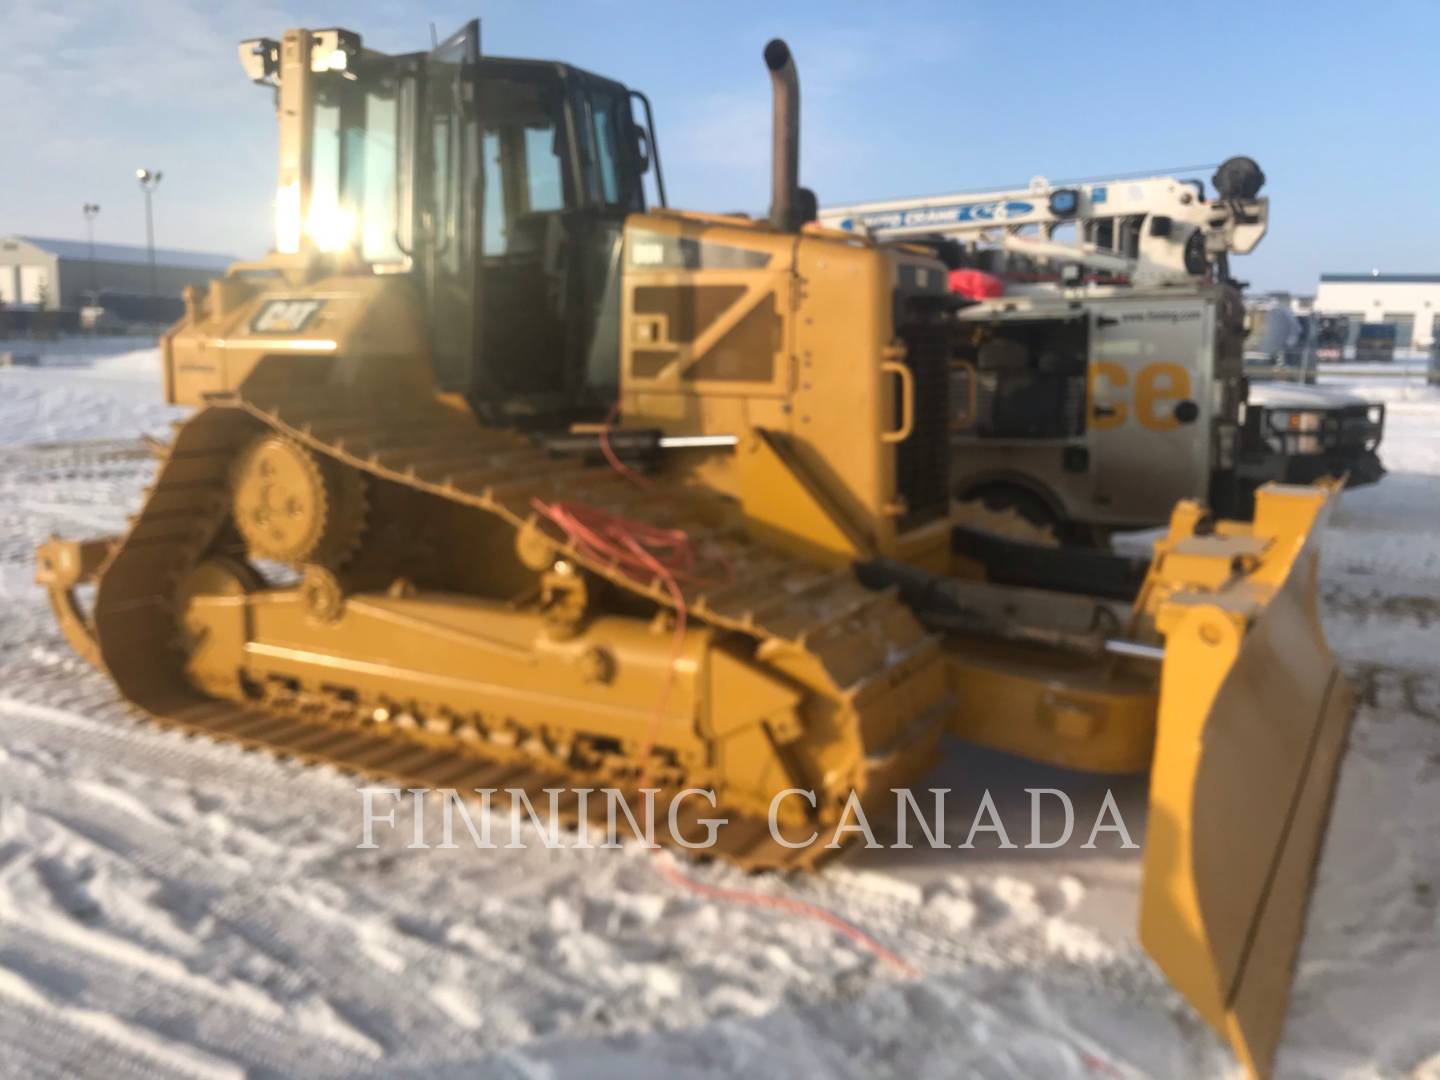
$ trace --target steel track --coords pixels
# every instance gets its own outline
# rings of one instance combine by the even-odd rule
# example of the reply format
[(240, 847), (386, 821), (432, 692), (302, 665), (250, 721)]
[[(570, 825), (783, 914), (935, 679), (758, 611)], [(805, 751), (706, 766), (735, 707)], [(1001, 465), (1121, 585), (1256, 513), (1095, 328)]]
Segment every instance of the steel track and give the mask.
[[(760, 658), (771, 648), (805, 649), (823, 670), (829, 695), (862, 711), (866, 698), (904, 692), (908, 677), (932, 660), (935, 643), (893, 595), (868, 591), (847, 572), (820, 569), (755, 545), (724, 521), (723, 507), (663, 485), (637, 486), (609, 469), (552, 459), (519, 434), (479, 428), (468, 418), (440, 406), (399, 420), (374, 405), (328, 396), (277, 403), (236, 398), (214, 403), (179, 428), (140, 511), (101, 569), (92, 622), (103, 662), (126, 698), (159, 725), (310, 762), (325, 763), (366, 779), (400, 787), (524, 789), (538, 810), (547, 803), (544, 788), (565, 787), (558, 816), (573, 827), (581, 814), (575, 788), (597, 780), (482, 743), (423, 740), (401, 731), (207, 697), (188, 682), (174, 599), (180, 576), (204, 556), (227, 518), (229, 466), (237, 449), (267, 427), (358, 470), (505, 519), (514, 529), (534, 524), (533, 500), (576, 499), (634, 519), (686, 529), (698, 545), (718, 553), (731, 570), (724, 583), (684, 582), (688, 618), (752, 638)], [(694, 838), (700, 817), (726, 818), (715, 845), (702, 853), (754, 869), (806, 867), (835, 852), (819, 843), (790, 849), (771, 836), (768, 820), (690, 798), (679, 817), (680, 835)], [(888, 789), (928, 770), (947, 703), (931, 689), (913, 692), (907, 713), (915, 718), (903, 737), (887, 747), (865, 747), (867, 811), (894, 805)], [(552, 538), (569, 558), (616, 585), (665, 606), (672, 598), (662, 580), (637, 580), (621, 568), (597, 561), (556, 533)], [(656, 795), (655, 820), (665, 824), (673, 790)], [(603, 799), (589, 801), (588, 816), (600, 826), (606, 809)], [(656, 843), (674, 843), (667, 828), (657, 827)], [(858, 719), (844, 737), (861, 741)], [(623, 784), (611, 784), (635, 800), (640, 793)]]

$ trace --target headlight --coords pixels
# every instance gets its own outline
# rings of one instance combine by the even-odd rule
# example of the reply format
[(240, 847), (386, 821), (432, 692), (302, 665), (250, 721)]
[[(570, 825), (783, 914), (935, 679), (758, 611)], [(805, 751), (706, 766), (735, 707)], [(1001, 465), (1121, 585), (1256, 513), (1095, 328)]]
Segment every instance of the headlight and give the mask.
[[(1324, 416), (1323, 412), (1294, 410), (1276, 410), (1268, 414), (1267, 425), (1270, 430), (1278, 434), (1289, 434), (1293, 436), (1285, 446), (1275, 448), (1284, 452), (1304, 454), (1317, 454), (1322, 452), (1322, 440), (1320, 434), (1323, 424)], [(1276, 443), (1284, 440), (1266, 440), (1274, 447)]]
[(1272, 414), (1272, 424), (1276, 430), (1296, 432), (1316, 432), (1321, 429), (1323, 417), (1320, 412), (1296, 411), (1277, 411)]

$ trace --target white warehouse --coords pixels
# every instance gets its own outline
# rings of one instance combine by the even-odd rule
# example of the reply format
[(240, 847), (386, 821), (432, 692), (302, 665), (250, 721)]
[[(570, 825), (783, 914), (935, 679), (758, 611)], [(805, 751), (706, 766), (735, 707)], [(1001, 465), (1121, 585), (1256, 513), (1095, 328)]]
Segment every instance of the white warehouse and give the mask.
[[(0, 238), (0, 305), (75, 310), (84, 304), (87, 292), (106, 292), (145, 296), (151, 292), (150, 253), (146, 247), (3, 234)], [(166, 249), (155, 249), (154, 290), (157, 296), (178, 299), (187, 284), (202, 284), (222, 274), (235, 259), (231, 256)]]
[(1436, 337), (1435, 317), (1440, 313), (1440, 274), (1396, 273), (1373, 273), (1322, 273), (1314, 303), (1314, 310), (1318, 313), (1350, 316), (1352, 345), (1359, 322), (1390, 323), (1396, 327), (1396, 347), (1401, 348), (1429, 348)]

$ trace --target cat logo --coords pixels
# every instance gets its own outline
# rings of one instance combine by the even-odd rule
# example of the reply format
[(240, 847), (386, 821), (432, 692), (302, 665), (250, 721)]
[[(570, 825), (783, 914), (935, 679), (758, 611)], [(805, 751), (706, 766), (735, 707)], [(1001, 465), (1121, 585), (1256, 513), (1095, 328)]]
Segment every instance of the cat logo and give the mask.
[(253, 319), (250, 328), (253, 333), (270, 333), (291, 334), (303, 331), (324, 304), (324, 300), (312, 299), (275, 299), (267, 302)]

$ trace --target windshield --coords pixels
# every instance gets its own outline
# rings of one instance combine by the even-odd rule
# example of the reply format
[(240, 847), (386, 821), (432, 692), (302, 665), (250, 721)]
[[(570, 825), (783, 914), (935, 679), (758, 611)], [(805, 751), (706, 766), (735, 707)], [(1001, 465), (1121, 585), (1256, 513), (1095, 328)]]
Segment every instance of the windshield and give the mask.
[[(531, 255), (545, 246), (552, 216), (584, 206), (622, 211), (643, 209), (629, 100), (624, 91), (597, 80), (569, 86), (550, 72), (487, 75), (479, 85), (483, 131), (478, 149), (484, 173), (480, 246), (486, 259)], [(411, 195), (406, 151), (396, 145), (413, 126), (414, 79), (400, 77), (395, 64), (371, 59), (360, 74), (331, 72), (316, 78), (310, 144), (310, 198), (303, 222), (291, 211), (292, 235), (303, 233), (306, 245), (323, 252), (356, 251), (368, 264), (409, 266)], [(460, 207), (473, 193), (455, 189), (452, 120), (448, 109), (436, 109), (425, 166), (430, 173), (433, 225), (453, 231), (474, 209)]]
[(337, 73), (317, 80), (311, 144), (311, 189), (309, 209), (302, 227), (309, 242), (320, 251), (337, 252), (358, 247), (361, 257), (372, 264), (401, 263), (406, 259), (397, 241), (397, 205), (399, 189), (397, 163), (398, 117), (396, 77), (382, 65), (371, 65), (363, 80), (348, 79)]

